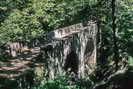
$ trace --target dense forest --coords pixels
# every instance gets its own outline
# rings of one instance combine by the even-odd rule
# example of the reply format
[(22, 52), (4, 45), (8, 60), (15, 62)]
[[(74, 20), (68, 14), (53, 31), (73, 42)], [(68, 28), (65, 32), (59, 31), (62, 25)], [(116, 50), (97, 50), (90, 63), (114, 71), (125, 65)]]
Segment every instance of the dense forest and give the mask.
[[(133, 89), (132, 81), (133, 82), (133, 46), (133, 0), (0, 0), (0, 89)], [(46, 42), (51, 42), (51, 40), (47, 40), (46, 34), (50, 34), (57, 29), (68, 27), (75, 24), (85, 22), (90, 21), (96, 24), (97, 28), (94, 30), (97, 30), (96, 39), (96, 65), (93, 70), (93, 72), (88, 74), (83, 77), (77, 77), (78, 75), (78, 67), (80, 67), (75, 59), (81, 55), (74, 56), (77, 54), (72, 50), (71, 53), (72, 53), (68, 59), (70, 60), (65, 66), (71, 65), (73, 69), (74, 74), (68, 73), (57, 75), (53, 78), (50, 78), (49, 72), (45, 70), (51, 66), (49, 61), (47, 64), (45, 58), (51, 58), (51, 56), (47, 53), (56, 52), (55, 56), (62, 56), (57, 51), (65, 50), (59, 45), (65, 45), (65, 39), (62, 40), (57, 48), (59, 50), (51, 50), (51, 44), (50, 45)], [(91, 41), (86, 48), (91, 52)], [(77, 35), (72, 36), (74, 37), (68, 37), (69, 39), (67, 41), (70, 39), (76, 39)], [(78, 41), (74, 41), (74, 46), (78, 43)], [(54, 72), (59, 72), (61, 71), (56, 71), (56, 67)], [(79, 48), (78, 47), (72, 47), (73, 48)], [(56, 61), (52, 62), (56, 64)], [(90, 63), (86, 65), (91, 65)], [(14, 49), (14, 45), (16, 45)], [(47, 47), (43, 46), (47, 45)], [(66, 68), (63, 69), (66, 70)]]

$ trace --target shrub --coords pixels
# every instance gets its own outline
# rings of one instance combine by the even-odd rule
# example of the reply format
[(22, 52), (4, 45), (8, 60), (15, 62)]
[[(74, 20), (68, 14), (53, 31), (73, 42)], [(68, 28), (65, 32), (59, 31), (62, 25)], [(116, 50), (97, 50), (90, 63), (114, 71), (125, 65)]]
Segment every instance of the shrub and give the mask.
[(34, 89), (89, 89), (90, 88), (92, 84), (90, 80), (86, 78), (87, 79), (77, 79), (72, 77), (66, 76), (59, 76), (54, 79), (46, 81), (43, 81), (41, 85), (37, 87), (32, 88)]

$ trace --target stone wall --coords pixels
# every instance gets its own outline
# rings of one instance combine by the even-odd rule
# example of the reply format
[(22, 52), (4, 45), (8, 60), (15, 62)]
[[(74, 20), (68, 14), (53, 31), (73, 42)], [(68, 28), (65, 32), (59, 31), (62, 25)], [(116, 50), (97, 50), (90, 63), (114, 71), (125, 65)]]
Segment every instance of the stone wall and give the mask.
[(7, 52), (10, 57), (16, 57), (26, 50), (30, 50), (28, 49), (28, 45), (26, 45), (26, 42), (18, 41), (14, 42), (9, 42), (3, 45), (3, 47), (6, 49), (3, 51)]

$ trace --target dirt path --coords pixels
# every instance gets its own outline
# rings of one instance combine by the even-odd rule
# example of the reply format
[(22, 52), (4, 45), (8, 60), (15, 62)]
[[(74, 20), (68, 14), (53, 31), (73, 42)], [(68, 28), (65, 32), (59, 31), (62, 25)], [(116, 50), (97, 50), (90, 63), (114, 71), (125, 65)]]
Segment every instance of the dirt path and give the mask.
[(35, 58), (36, 57), (38, 56), (40, 52), (40, 48), (38, 47), (36, 47), (29, 50), (25, 50), (22, 54), (15, 58), (9, 60), (5, 62), (1, 61), (0, 62), (0, 87), (3, 86), (4, 82), (3, 79), (6, 80), (13, 80), (18, 77), (19, 77), (25, 73), (27, 71), (31, 69), (36, 62), (34, 61), (36, 61)]

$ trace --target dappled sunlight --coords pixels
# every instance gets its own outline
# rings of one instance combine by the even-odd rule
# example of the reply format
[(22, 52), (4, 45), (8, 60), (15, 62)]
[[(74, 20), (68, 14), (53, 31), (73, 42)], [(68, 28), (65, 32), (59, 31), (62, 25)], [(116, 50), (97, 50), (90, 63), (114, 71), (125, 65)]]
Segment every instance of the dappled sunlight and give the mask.
[(133, 13), (133, 0), (0, 0), (0, 89), (132, 89), (133, 87)]

